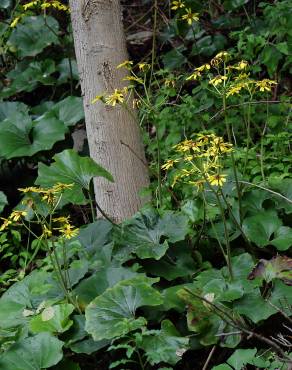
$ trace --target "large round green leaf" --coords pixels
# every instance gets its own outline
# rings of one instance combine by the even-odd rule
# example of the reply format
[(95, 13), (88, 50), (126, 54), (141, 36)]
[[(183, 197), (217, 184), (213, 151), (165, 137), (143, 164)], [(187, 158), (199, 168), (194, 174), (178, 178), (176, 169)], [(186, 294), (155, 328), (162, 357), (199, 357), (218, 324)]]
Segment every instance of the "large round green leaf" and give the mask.
[(34, 121), (32, 121), (28, 115), (24, 113), (21, 113), (10, 118), (6, 119), (0, 123), (1, 136), (0, 145), (0, 155), (7, 159), (26, 156), (31, 156), (40, 151), (51, 149), (56, 142), (64, 139), (67, 128), (62, 122), (54, 118), (45, 117), (43, 116)]
[(56, 70), (55, 63), (52, 59), (47, 59), (40, 61), (35, 61), (28, 64), (26, 60), (21, 62), (17, 64), (15, 69), (6, 74), (6, 78), (11, 82), (1, 90), (0, 95), (3, 98), (7, 98), (14, 95), (18, 94), (22, 92), (30, 92), (34, 90), (40, 83), (44, 85), (51, 85), (55, 84), (56, 80), (52, 75)]
[(160, 280), (158, 279), (153, 279), (142, 276), (122, 281), (117, 284), (112, 288), (108, 288), (103, 294), (99, 296), (90, 303), (86, 309), (85, 313), (86, 319), (86, 323), (85, 327), (86, 331), (92, 335), (94, 340), (111, 339), (124, 335), (145, 325), (147, 320), (143, 317), (136, 318), (135, 314), (137, 309), (142, 306), (154, 306), (162, 304), (163, 300), (159, 292), (150, 286)]
[(18, 24), (16, 28), (13, 30), (11, 35), (8, 41), (9, 44), (15, 48), (19, 57), (34, 56), (40, 53), (43, 49), (52, 44), (58, 44), (59, 42), (57, 35), (59, 31), (59, 26), (57, 20), (52, 17), (48, 16), (45, 17), (41, 16), (28, 16), (23, 18), (22, 22)]
[(117, 258), (122, 260), (131, 258), (131, 253), (135, 253), (140, 258), (152, 258), (159, 260), (166, 252), (169, 246), (168, 242), (176, 242), (184, 239), (188, 231), (188, 218), (184, 215), (169, 211), (164, 213), (162, 217), (153, 209), (149, 209), (139, 212), (131, 219), (123, 223), (121, 228), (116, 230), (115, 238), (117, 246)]
[(73, 188), (64, 192), (63, 198), (69, 202), (79, 204), (84, 203), (86, 200), (82, 190), (89, 190), (91, 180), (97, 176), (103, 177), (110, 181), (113, 181), (111, 174), (89, 157), (81, 157), (73, 150), (69, 149), (62, 152), (52, 158), (56, 161), (49, 166), (40, 163), (39, 166), (38, 177), (36, 181), (36, 184), (47, 187), (50, 187), (57, 183), (73, 184)]
[(257, 215), (245, 218), (243, 222), (243, 230), (248, 239), (253, 242), (259, 247), (263, 247), (269, 244), (271, 236), (275, 232), (282, 226), (282, 222), (274, 211), (261, 211)]
[(168, 320), (164, 320), (161, 324), (161, 330), (153, 331), (150, 332), (149, 335), (143, 336), (141, 347), (146, 353), (147, 359), (152, 366), (161, 362), (169, 364), (174, 365), (181, 359), (182, 355), (188, 348), (189, 339), (185, 337), (182, 337), (173, 324)]
[(0, 370), (39, 370), (48, 368), (58, 363), (63, 358), (62, 350), (63, 342), (48, 333), (41, 333), (35, 336), (26, 338), (17, 342), (7, 351), (0, 355)]
[(55, 333), (60, 333), (64, 332), (69, 329), (74, 322), (68, 318), (74, 310), (74, 306), (70, 304), (60, 304), (45, 308), (41, 313), (31, 319), (29, 325), (30, 329), (32, 333), (48, 332)]

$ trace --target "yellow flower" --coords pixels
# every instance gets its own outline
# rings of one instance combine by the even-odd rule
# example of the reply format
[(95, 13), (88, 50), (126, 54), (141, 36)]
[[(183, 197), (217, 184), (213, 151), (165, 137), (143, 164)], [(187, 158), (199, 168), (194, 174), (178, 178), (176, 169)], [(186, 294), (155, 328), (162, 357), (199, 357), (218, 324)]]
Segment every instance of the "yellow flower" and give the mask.
[(215, 137), (213, 140), (212, 144), (212, 148), (215, 148), (218, 152), (222, 153), (226, 153), (232, 151), (232, 144), (224, 142), (224, 139), (221, 137)]
[(233, 95), (235, 94), (239, 94), (239, 93), (243, 88), (246, 85), (244, 84), (238, 84), (231, 86), (228, 90), (226, 95), (227, 99), (228, 97)]
[(79, 229), (75, 227), (68, 223), (59, 228), (59, 230), (62, 235), (63, 236), (67, 239), (70, 239), (78, 235)]
[(133, 62), (128, 60), (127, 60), (123, 62), (116, 67), (117, 69), (122, 68), (131, 69), (131, 67), (133, 64)]
[(145, 71), (149, 69), (150, 67), (151, 66), (147, 63), (141, 63), (143, 62), (139, 63), (138, 62), (138, 67), (140, 71)]
[(135, 99), (137, 98), (133, 99), (132, 105), (134, 109), (137, 108), (138, 108), (142, 105), (142, 101), (139, 99)]
[(42, 236), (47, 237), (51, 237), (52, 235), (52, 231), (45, 225), (43, 225), (43, 231)]
[(171, 9), (174, 10), (181, 9), (179, 8), (184, 8), (185, 6), (184, 2), (180, 0), (177, 1), (175, 0), (173, 2), (172, 0), (172, 5)]
[(171, 79), (166, 79), (164, 82), (165, 86), (170, 87), (175, 87), (175, 81)]
[(133, 76), (125, 76), (127, 77), (123, 78), (123, 80), (130, 81), (134, 81), (138, 83), (143, 84), (143, 80), (140, 78)]
[(34, 193), (40, 193), (43, 189), (36, 187), (32, 186), (32, 187), (23, 188), (19, 188), (18, 190), (23, 193), (33, 192)]
[(260, 92), (271, 91), (271, 87), (272, 89), (273, 85), (277, 85), (277, 82), (272, 80), (266, 79), (262, 79), (264, 80), (258, 81), (255, 83), (256, 87), (258, 87)]
[(61, 192), (65, 190), (72, 189), (72, 186), (73, 188), (74, 184), (66, 184), (62, 183), (58, 183), (56, 184), (55, 184), (51, 190), (53, 191), (51, 192), (57, 192), (55, 193)]
[(205, 71), (210, 70), (211, 66), (210, 68), (210, 64), (205, 64), (199, 67), (195, 68), (195, 71), (201, 72)]
[(247, 68), (248, 64), (248, 62), (244, 60), (240, 61), (236, 66), (234, 66), (235, 69), (242, 70), (246, 68)]
[(68, 11), (69, 9), (69, 7), (64, 5), (58, 1), (56, 0), (54, 0), (50, 2), (45, 2), (41, 4), (41, 8), (44, 9), (51, 7), (52, 7), (58, 10), (64, 11)]
[(221, 187), (226, 181), (226, 175), (224, 174), (217, 174), (213, 175), (208, 175), (207, 178), (210, 185), (215, 186), (219, 186)]
[(99, 95), (95, 96), (95, 97), (91, 102), (91, 104), (94, 104), (99, 101), (103, 101), (104, 99), (104, 95)]
[(189, 181), (188, 183), (192, 185), (195, 185), (198, 189), (199, 190), (203, 190), (204, 188), (205, 180), (199, 180), (195, 181)]
[(34, 0), (36, 1), (32, 1), (23, 5), (24, 10), (26, 11), (26, 10), (35, 6), (38, 5), (39, 1), (40, 0)]
[(212, 66), (216, 67), (220, 65), (223, 61), (227, 61), (229, 59), (230, 55), (228, 52), (224, 51), (223, 51), (219, 53), (210, 61), (212, 62), (210, 62)]
[(105, 98), (107, 106), (108, 105), (110, 105), (114, 107), (117, 103), (123, 103), (124, 101), (124, 96), (121, 90), (115, 89), (113, 94), (112, 94)]
[(190, 75), (190, 76), (185, 79), (187, 80), (196, 80), (201, 77), (201, 72), (197, 71), (196, 71), (194, 72)]
[(21, 218), (26, 216), (27, 214), (27, 212), (25, 211), (20, 211), (16, 210), (14, 211), (10, 214), (9, 219), (15, 222), (19, 221)]
[(170, 169), (171, 168), (175, 165), (173, 164), (179, 162), (179, 160), (177, 159), (170, 159), (166, 161), (164, 165), (161, 166), (161, 169), (166, 170)]
[(15, 28), (16, 26), (19, 22), (21, 18), (20, 16), (18, 17), (17, 17), (11, 22), (10, 26), (11, 28)]
[(2, 231), (6, 229), (11, 223), (12, 225), (12, 221), (8, 219), (3, 218), (1, 217), (0, 219), (4, 221), (2, 225), (0, 227), (0, 231)]
[(191, 24), (195, 21), (198, 21), (199, 19), (198, 15), (200, 14), (196, 13), (193, 13), (191, 9), (189, 8), (187, 9), (186, 10), (186, 15), (185, 13), (182, 17), (182, 20), (186, 20), (189, 25), (193, 25)]
[(215, 87), (220, 84), (227, 80), (227, 76), (217, 75), (219, 76), (217, 76), (209, 81), (209, 84), (211, 84)]
[(42, 198), (41, 198), (42, 200), (47, 202), (49, 205), (53, 205), (55, 203), (56, 199), (55, 195), (53, 194), (55, 193), (51, 188), (50, 190), (44, 191), (42, 193)]
[(70, 218), (69, 216), (65, 217), (63, 216), (59, 216), (61, 217), (55, 218), (52, 219), (54, 223), (55, 222), (62, 223), (66, 224), (69, 223), (69, 218)]

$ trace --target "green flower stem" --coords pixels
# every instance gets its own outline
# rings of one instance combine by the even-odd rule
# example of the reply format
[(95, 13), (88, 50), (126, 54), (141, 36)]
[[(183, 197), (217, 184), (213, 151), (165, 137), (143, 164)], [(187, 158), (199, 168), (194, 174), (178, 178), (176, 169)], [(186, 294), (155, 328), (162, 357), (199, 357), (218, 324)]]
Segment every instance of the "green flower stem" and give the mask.
[[(242, 220), (243, 216), (242, 210), (241, 191), (236, 168), (235, 160), (234, 155), (232, 150), (231, 153), (231, 157), (233, 172), (235, 180), (236, 187), (238, 198), (239, 208), (240, 224), (242, 224)], [(228, 137), (228, 140), (231, 144), (232, 140), (232, 135), (229, 123), (228, 123), (226, 111), (226, 96), (225, 91), (222, 97), (223, 99), (223, 103), (224, 119)]]

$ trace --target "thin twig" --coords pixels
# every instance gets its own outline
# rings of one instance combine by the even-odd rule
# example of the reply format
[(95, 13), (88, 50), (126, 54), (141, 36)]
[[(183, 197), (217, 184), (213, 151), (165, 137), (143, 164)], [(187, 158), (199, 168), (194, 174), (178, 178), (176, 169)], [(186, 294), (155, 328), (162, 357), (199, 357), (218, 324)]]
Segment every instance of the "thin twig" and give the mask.
[(203, 367), (202, 370), (206, 370), (213, 355), (216, 348), (216, 345), (214, 345), (209, 353), (209, 354)]

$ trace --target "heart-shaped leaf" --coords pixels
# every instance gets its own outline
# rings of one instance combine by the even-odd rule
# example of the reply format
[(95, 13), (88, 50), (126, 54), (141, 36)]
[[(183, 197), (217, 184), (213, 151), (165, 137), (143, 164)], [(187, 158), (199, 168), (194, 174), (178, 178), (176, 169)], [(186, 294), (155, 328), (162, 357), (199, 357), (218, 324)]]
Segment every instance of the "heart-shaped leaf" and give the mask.
[(0, 147), (0, 155), (7, 159), (26, 156), (31, 156), (40, 151), (51, 149), (56, 142), (64, 139), (67, 129), (62, 122), (52, 118), (41, 117), (34, 121), (32, 121), (28, 115), (24, 113), (20, 113), (17, 115), (6, 119), (0, 123), (1, 136)]
[(188, 218), (184, 215), (168, 211), (161, 218), (154, 209), (146, 209), (145, 211), (139, 212), (131, 219), (123, 223), (121, 228), (116, 230), (115, 239), (118, 246), (117, 251), (117, 259), (127, 259), (131, 258), (130, 254), (134, 253), (140, 258), (152, 258), (159, 260), (165, 253), (169, 246), (168, 242), (176, 242), (180, 240), (183, 240), (188, 232)]
[(274, 211), (264, 211), (257, 213), (259, 214), (249, 217), (245, 218), (243, 222), (243, 230), (248, 239), (253, 242), (259, 247), (263, 247), (270, 244), (270, 239), (273, 233), (277, 231), (282, 225), (282, 222)]
[(48, 333), (39, 333), (37, 335), (20, 340), (9, 348), (9, 350), (0, 355), (0, 369), (27, 370), (39, 370), (48, 368), (58, 363), (63, 358), (62, 350), (63, 342)]
[(289, 249), (292, 245), (292, 228), (284, 226), (281, 226), (275, 233), (275, 239), (272, 240), (270, 244), (276, 247), (278, 250), (283, 251)]
[(66, 190), (63, 195), (64, 200), (77, 204), (81, 204), (87, 201), (83, 193), (83, 189), (89, 191), (90, 183), (93, 178), (97, 176), (103, 177), (110, 181), (113, 181), (111, 174), (89, 157), (80, 157), (74, 150), (68, 149), (54, 156), (53, 158), (55, 162), (48, 166), (42, 163), (39, 164), (38, 175), (36, 182), (36, 184), (46, 187), (50, 187), (57, 183), (73, 184), (73, 188)]
[(141, 327), (146, 325), (146, 319), (142, 317), (135, 318), (136, 309), (142, 306), (154, 306), (162, 304), (163, 300), (159, 292), (152, 287), (151, 285), (159, 281), (159, 279), (153, 279), (141, 276), (122, 281), (117, 284), (113, 287), (107, 289), (104, 293), (93, 300), (87, 307), (85, 313), (86, 319), (86, 323), (85, 327), (86, 331), (92, 335), (94, 340), (112, 339), (126, 334)]
[(152, 331), (147, 335), (143, 336), (142, 342), (140, 346), (146, 353), (147, 359), (151, 365), (159, 364), (161, 362), (169, 364), (174, 365), (180, 360), (184, 352), (188, 349), (189, 339), (181, 336), (172, 323), (168, 320), (164, 320), (161, 324), (161, 330)]
[(69, 319), (70, 314), (74, 311), (74, 306), (70, 304), (61, 304), (59, 305), (51, 306), (44, 309), (42, 313), (34, 317), (30, 321), (30, 330), (34, 333), (46, 332), (57, 333), (62, 333), (69, 329), (73, 322), (73, 321)]
[(23, 18), (22, 22), (18, 24), (12, 32), (10, 37), (7, 43), (15, 48), (18, 56), (20, 57), (35, 56), (40, 53), (43, 49), (52, 44), (59, 44), (58, 36), (57, 35), (59, 31), (59, 26), (57, 20), (50, 16), (42, 17), (44, 16), (28, 16)]

